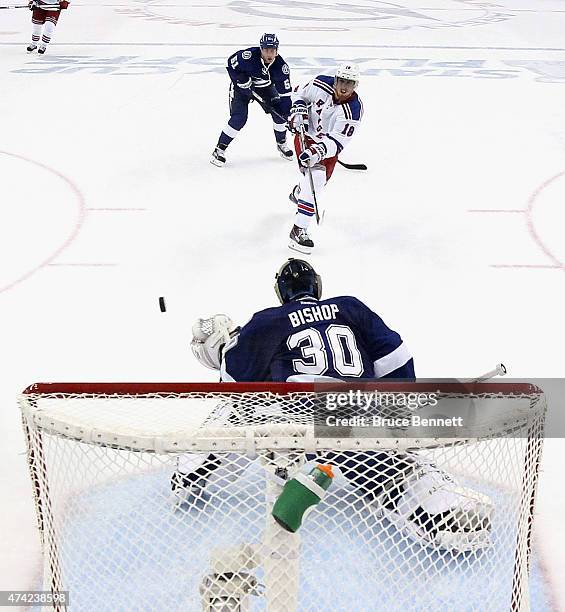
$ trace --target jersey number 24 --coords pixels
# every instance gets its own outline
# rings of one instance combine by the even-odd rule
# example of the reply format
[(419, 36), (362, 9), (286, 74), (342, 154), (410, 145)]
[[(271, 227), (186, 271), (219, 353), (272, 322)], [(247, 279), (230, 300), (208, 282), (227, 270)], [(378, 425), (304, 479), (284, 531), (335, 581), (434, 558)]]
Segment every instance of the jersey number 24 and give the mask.
[[(348, 326), (331, 324), (322, 332), (315, 328), (308, 328), (291, 335), (287, 340), (288, 349), (300, 349), (302, 358), (293, 360), (293, 367), (296, 373), (315, 375), (324, 375), (331, 366), (340, 376), (361, 377), (363, 373), (363, 364), (361, 354), (357, 346), (354, 333)], [(331, 354), (328, 354), (322, 335), (324, 335)]]

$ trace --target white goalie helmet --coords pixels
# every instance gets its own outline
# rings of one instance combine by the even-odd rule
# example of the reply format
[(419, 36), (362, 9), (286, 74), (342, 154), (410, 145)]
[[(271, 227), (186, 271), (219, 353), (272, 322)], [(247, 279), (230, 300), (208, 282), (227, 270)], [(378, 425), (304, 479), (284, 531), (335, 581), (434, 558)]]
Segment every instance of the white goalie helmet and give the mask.
[(344, 62), (339, 65), (336, 70), (335, 75), (335, 79), (339, 78), (356, 82), (355, 83), (355, 88), (358, 85), (360, 77), (360, 71), (359, 67), (356, 63), (350, 62)]
[(201, 364), (211, 369), (220, 370), (222, 349), (226, 343), (238, 333), (240, 328), (227, 316), (223, 314), (218, 314), (207, 318), (199, 318), (194, 324), (192, 328), (193, 337), (191, 343), (192, 352)]

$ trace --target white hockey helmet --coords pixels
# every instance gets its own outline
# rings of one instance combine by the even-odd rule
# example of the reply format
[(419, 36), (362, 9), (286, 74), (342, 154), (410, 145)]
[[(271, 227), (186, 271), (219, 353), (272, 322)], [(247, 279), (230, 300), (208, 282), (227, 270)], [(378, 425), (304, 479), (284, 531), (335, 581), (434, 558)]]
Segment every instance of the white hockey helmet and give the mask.
[(336, 70), (335, 75), (335, 79), (339, 78), (347, 80), (355, 81), (355, 88), (358, 85), (360, 77), (360, 71), (359, 67), (356, 63), (348, 62), (344, 62), (339, 65)]

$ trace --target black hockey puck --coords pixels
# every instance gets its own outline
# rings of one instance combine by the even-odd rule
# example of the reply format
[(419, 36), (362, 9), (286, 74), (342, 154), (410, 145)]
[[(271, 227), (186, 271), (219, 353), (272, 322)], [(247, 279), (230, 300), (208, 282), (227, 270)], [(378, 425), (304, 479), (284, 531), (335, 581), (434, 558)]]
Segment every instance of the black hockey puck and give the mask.
[(159, 307), (161, 312), (166, 312), (166, 308), (165, 301), (164, 297), (159, 297)]

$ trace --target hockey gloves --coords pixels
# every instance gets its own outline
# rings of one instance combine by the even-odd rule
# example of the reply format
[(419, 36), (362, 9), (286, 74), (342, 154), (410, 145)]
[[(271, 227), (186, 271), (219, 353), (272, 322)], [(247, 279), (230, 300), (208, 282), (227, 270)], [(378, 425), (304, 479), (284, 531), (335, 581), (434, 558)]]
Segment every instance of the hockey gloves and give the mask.
[(325, 156), (327, 152), (325, 145), (322, 143), (314, 143), (301, 152), (298, 158), (300, 165), (306, 167), (308, 166), (311, 167), (319, 163)]
[(270, 114), (280, 101), (280, 96), (275, 86), (272, 83), (270, 86), (261, 88), (255, 88), (254, 90), (257, 97), (255, 98), (260, 105), (263, 109), (265, 113)]
[(247, 100), (252, 100), (252, 81), (250, 77), (246, 78), (242, 77), (236, 81), (236, 90), (241, 96)]
[(263, 99), (267, 105), (271, 107), (276, 106), (280, 101), (280, 96), (275, 86), (272, 84), (268, 87), (260, 90), (259, 94)]
[(69, 5), (69, 1), (67, 0), (60, 0), (60, 9), (67, 9)]
[(301, 129), (308, 121), (308, 110), (306, 105), (304, 101), (298, 100), (291, 106), (288, 122), (288, 127), (291, 132), (295, 133), (299, 133)]

